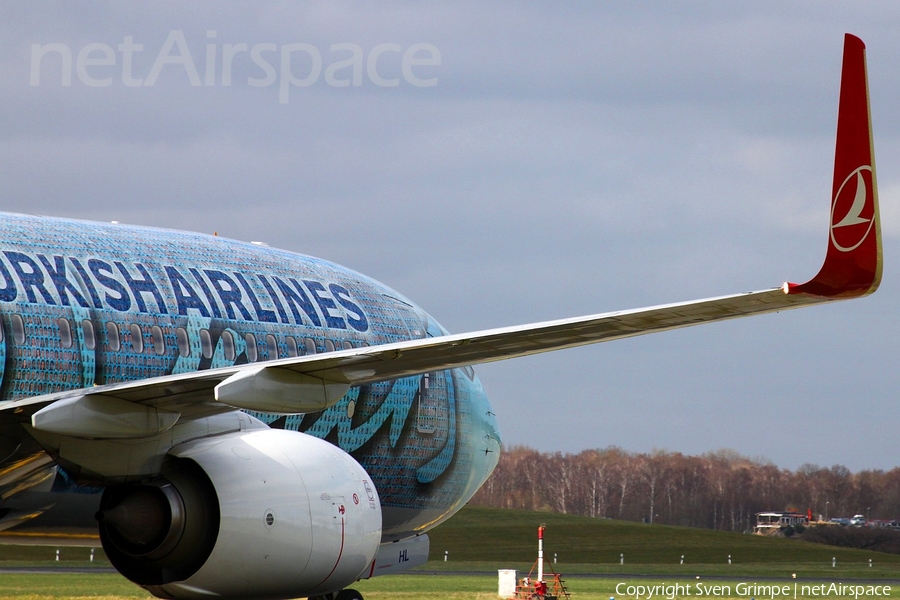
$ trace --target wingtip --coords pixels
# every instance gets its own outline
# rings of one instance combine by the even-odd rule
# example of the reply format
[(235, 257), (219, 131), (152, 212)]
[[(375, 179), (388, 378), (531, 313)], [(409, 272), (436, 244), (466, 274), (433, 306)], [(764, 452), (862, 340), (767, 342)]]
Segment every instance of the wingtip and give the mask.
[(879, 211), (878, 205), (864, 44), (861, 39), (851, 34), (846, 34), (844, 48), (836, 143), (828, 248), (825, 261), (819, 273), (806, 284), (787, 284), (786, 293), (811, 295), (825, 298), (842, 299), (861, 297), (872, 293), (879, 287), (882, 271), (882, 254)]
[(845, 33), (844, 40), (845, 48), (849, 46), (855, 46), (859, 48), (864, 50), (866, 48), (865, 44), (862, 39), (855, 35), (850, 33)]

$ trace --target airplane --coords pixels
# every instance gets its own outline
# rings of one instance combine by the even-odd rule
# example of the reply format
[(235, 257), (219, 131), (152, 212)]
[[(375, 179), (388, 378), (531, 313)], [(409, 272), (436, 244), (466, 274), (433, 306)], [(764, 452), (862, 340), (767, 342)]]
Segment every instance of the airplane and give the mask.
[(98, 539), (113, 566), (128, 579), (160, 598), (271, 598), (362, 599), (350, 586), (357, 580), (406, 570), (428, 561), (428, 531), (456, 513), (488, 478), (500, 458), (501, 442), (494, 414), (472, 365), (717, 321), (866, 296), (877, 289), (882, 275), (882, 256), (864, 43), (850, 34), (845, 35), (828, 244), (823, 267), (813, 279), (754, 292), (452, 335), (413, 301), (369, 277), (327, 261), (264, 246), (190, 232), (14, 214), (0, 214), (0, 506), (0, 543), (89, 545)]

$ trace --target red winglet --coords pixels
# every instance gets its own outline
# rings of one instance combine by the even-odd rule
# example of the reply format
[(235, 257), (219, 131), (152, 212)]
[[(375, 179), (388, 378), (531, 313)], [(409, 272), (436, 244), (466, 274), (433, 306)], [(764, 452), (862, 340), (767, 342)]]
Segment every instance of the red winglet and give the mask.
[(819, 273), (810, 281), (804, 284), (786, 284), (785, 291), (791, 294), (802, 294), (839, 299), (859, 297), (873, 293), (880, 283), (882, 272), (882, 251), (867, 80), (864, 43), (857, 37), (846, 33), (845, 38), (838, 118), (833, 189), (828, 248), (825, 261)]

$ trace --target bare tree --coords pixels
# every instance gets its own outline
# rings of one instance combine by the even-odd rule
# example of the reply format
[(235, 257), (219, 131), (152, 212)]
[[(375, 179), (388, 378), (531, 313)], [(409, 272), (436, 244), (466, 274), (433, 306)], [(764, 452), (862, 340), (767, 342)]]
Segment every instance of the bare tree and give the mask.
[(494, 473), (473, 499), (472, 503), (512, 508), (546, 510), (597, 517), (607, 517), (742, 531), (751, 527), (756, 512), (786, 509), (824, 513), (827, 505), (830, 516), (849, 516), (858, 513), (875, 518), (894, 518), (900, 515), (900, 469), (864, 471), (854, 474), (841, 464), (826, 468), (807, 463), (794, 472), (781, 469), (764, 459), (750, 459), (729, 450), (721, 450), (698, 456), (689, 456), (663, 451), (648, 453), (630, 453), (616, 447), (599, 450), (586, 450), (577, 454), (543, 453), (519, 445), (505, 450)]

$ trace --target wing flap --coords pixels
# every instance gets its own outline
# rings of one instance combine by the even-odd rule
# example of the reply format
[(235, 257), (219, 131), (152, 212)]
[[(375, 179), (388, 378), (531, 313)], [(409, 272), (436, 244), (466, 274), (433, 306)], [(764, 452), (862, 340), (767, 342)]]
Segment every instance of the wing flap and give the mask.
[(771, 290), (676, 304), (574, 318), (394, 344), (368, 350), (369, 360), (352, 364), (327, 366), (313, 373), (325, 377), (345, 377), (356, 385), (474, 364), (501, 360), (658, 332), (705, 323), (788, 309), (826, 300), (822, 298), (786, 294), (780, 287)]
[[(313, 407), (297, 386), (291, 391), (291, 382), (304, 380), (320, 386), (326, 381), (345, 391), (348, 387), (431, 372), (648, 334), (705, 323), (794, 308), (831, 299), (803, 294), (787, 294), (780, 288), (763, 291), (660, 306), (431, 338), (267, 362), (263, 369), (259, 363), (97, 387), (90, 390), (37, 397), (4, 405), (3, 411), (13, 410), (29, 416), (37, 409), (55, 402), (66, 405), (74, 398), (109, 397), (129, 404), (139, 404), (181, 415), (180, 419), (191, 419), (240, 408), (283, 413), (299, 413), (325, 409), (341, 398), (341, 393), (321, 393)], [(255, 402), (253, 390), (272, 386), (271, 375), (278, 372), (290, 372), (294, 378), (280, 376), (282, 388), (269, 395), (261, 393)], [(218, 385), (222, 391), (217, 402), (215, 390)], [(241, 383), (228, 389), (228, 380)], [(41, 429), (39, 419), (31, 425)]]

